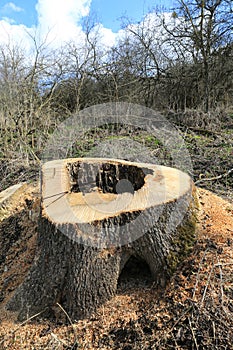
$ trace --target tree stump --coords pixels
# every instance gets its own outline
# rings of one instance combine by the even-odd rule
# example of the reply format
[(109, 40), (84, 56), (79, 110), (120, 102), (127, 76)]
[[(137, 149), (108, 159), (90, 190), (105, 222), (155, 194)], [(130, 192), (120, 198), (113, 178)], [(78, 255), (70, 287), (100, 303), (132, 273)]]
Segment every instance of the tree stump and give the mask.
[(22, 320), (60, 303), (73, 320), (89, 316), (99, 306), (116, 294), (118, 280), (122, 270), (129, 259), (133, 256), (142, 259), (148, 264), (152, 277), (158, 284), (163, 286), (192, 246), (195, 239), (196, 215), (196, 196), (192, 180), (188, 175), (176, 169), (151, 164), (130, 162), (121, 160), (97, 158), (79, 158), (46, 162), (42, 169), (42, 199), (38, 233), (38, 251), (33, 265), (27, 277), (7, 305), (8, 309), (19, 312), (19, 319)]

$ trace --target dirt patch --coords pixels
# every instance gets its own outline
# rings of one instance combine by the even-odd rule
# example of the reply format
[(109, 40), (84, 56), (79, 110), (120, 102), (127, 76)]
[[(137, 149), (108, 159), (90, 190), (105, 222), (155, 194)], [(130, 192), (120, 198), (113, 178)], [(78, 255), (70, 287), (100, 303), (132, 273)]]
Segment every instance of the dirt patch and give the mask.
[(15, 315), (5, 311), (4, 306), (17, 286), (21, 283), (31, 265), (36, 247), (36, 241), (38, 196), (36, 187), (30, 186), (28, 190), (17, 199), (17, 208), (12, 208), (0, 224), (0, 249), (1, 253), (0, 268), (0, 288), (1, 292), (0, 307), (0, 350), (19, 350), (50, 349), (165, 349), (232, 349), (233, 325), (233, 205), (210, 192), (199, 188), (198, 192), (200, 204), (199, 220), (200, 226), (200, 232), (192, 253), (179, 267), (164, 291), (159, 289), (149, 280), (136, 275), (133, 279), (125, 279), (119, 284), (117, 295), (103, 306), (89, 319), (78, 321), (70, 320), (61, 306), (57, 305), (58, 311), (53, 319), (45, 319), (42, 314), (22, 324), (15, 323)]

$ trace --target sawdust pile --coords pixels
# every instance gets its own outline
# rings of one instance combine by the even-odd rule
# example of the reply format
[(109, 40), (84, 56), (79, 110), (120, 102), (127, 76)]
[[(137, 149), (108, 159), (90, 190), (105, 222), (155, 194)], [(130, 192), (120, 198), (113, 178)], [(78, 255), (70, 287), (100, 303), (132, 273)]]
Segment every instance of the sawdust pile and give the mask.
[(37, 224), (39, 205), (38, 187), (26, 184), (6, 207), (0, 209), (0, 350), (79, 349), (149, 349), (233, 349), (233, 210), (233, 205), (210, 192), (202, 189), (198, 189), (200, 204), (199, 220), (200, 228), (199, 235), (192, 253), (179, 267), (165, 290), (159, 290), (150, 279), (145, 278), (144, 272), (133, 275), (128, 270), (119, 282), (117, 295), (103, 306), (89, 319), (72, 322), (61, 306), (57, 305), (60, 317), (45, 319), (42, 314), (22, 324), (17, 323), (15, 314), (7, 312), (4, 307), (16, 288), (24, 279), (32, 263), (36, 248)]

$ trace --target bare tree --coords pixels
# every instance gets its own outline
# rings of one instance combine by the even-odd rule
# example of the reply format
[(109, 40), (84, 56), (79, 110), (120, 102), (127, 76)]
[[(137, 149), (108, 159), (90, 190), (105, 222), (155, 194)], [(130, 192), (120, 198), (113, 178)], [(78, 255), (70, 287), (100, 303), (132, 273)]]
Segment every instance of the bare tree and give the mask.
[(8, 44), (0, 48), (0, 88), (1, 92), (0, 97), (0, 119), (1, 145), (1, 157), (5, 159), (19, 159), (23, 160), (24, 164), (29, 164), (30, 160), (38, 161), (39, 153), (42, 149), (43, 143), (52, 127), (56, 122), (57, 115), (51, 109), (51, 100), (53, 99), (54, 89), (62, 72), (59, 69), (59, 59), (49, 51), (44, 43), (39, 45), (33, 37), (34, 44), (34, 52), (28, 57), (20, 46)]
[[(204, 110), (208, 113), (210, 106), (210, 100), (211, 90), (213, 86), (212, 77), (212, 72), (215, 68), (215, 58), (221, 48), (226, 46), (232, 43), (232, 23), (233, 19), (232, 2), (227, 0), (178, 0), (177, 8), (173, 15), (176, 20), (175, 24), (172, 28), (164, 22), (164, 26), (170, 36), (169, 41), (173, 43), (173, 48), (178, 46), (186, 51), (186, 58), (191, 60), (197, 67), (201, 66), (201, 70), (203, 85)], [(201, 92), (199, 84), (199, 93)]]

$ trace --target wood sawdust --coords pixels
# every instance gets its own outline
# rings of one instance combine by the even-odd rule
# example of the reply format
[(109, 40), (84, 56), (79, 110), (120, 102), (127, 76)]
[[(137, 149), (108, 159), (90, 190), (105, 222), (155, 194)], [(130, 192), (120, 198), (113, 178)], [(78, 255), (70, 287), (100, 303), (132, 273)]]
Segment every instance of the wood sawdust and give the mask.
[[(200, 207), (198, 220), (200, 228), (198, 238), (192, 253), (181, 265), (167, 286), (165, 290), (160, 290), (151, 282), (140, 277), (119, 283), (118, 294), (99, 309), (91, 318), (70, 323), (64, 312), (55, 313), (61, 317), (45, 319), (42, 314), (22, 325), (16, 322), (15, 315), (6, 311), (4, 307), (14, 290), (23, 280), (31, 265), (36, 247), (37, 214), (35, 200), (38, 204), (37, 189), (32, 186), (18, 199), (17, 208), (10, 210), (10, 215), (0, 223), (0, 243), (8, 245), (5, 259), (0, 260), (0, 350), (69, 349), (183, 349), (232, 349), (233, 330), (233, 278), (232, 274), (233, 266), (233, 204), (228, 202), (208, 191), (198, 188)], [(19, 231), (16, 237), (14, 230)]]

